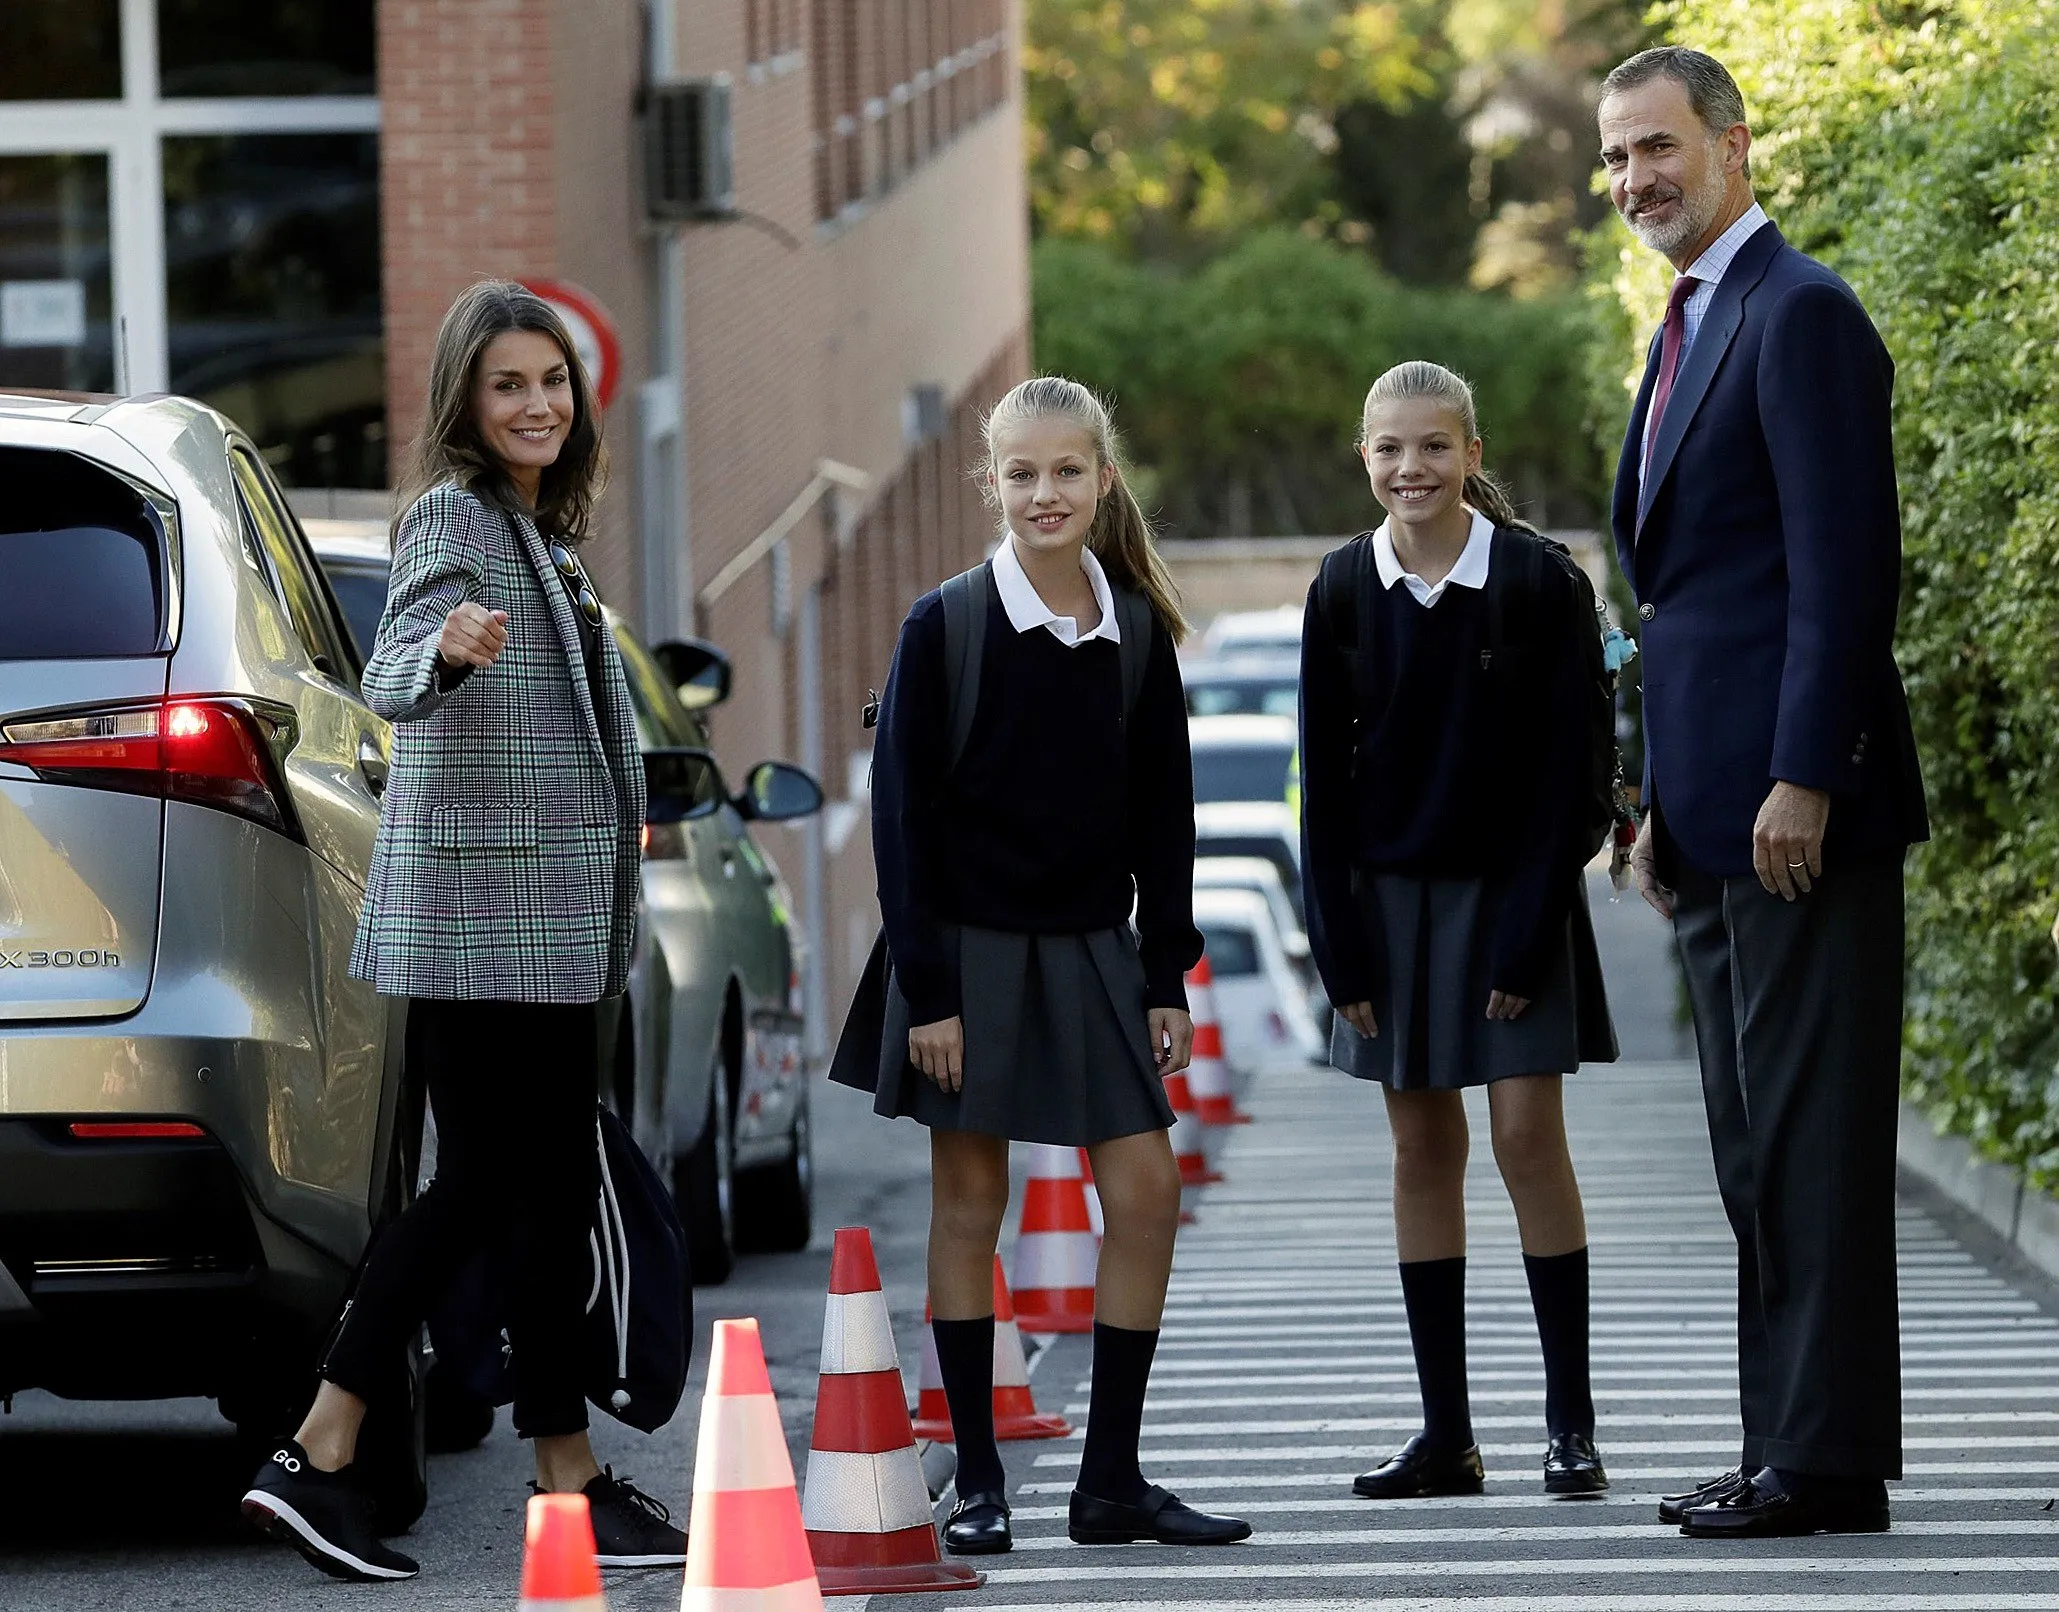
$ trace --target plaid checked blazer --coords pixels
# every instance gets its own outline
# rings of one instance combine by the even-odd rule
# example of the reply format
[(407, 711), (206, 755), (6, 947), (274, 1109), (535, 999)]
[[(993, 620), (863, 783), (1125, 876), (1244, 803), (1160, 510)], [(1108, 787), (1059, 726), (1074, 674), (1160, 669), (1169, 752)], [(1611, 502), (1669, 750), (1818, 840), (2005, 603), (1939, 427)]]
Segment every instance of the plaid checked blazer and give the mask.
[[(638, 908), (646, 781), (623, 670), (611, 633), (600, 632), (601, 687), (590, 689), (571, 603), (532, 521), (509, 519), (454, 483), (424, 493), (398, 523), (389, 597), (362, 683), (367, 704), (396, 725), (390, 775), (349, 971), (387, 995), (572, 1003), (594, 1002), (624, 991)], [(445, 616), (463, 600), (509, 613), (501, 658), (446, 690), (435, 683), (437, 642)]]

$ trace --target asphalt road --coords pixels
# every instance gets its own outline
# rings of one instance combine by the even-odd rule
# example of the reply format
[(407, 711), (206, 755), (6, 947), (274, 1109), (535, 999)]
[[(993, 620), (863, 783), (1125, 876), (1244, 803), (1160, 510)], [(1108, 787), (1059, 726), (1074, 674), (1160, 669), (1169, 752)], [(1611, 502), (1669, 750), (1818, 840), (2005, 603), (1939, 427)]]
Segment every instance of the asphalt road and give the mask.
[[(1147, 1472), (1202, 1504), (1250, 1515), (1260, 1533), (1232, 1551), (1076, 1550), (1062, 1536), (1078, 1438), (1007, 1446), (1019, 1545), (966, 1607), (1201, 1607), (1470, 1609), (1474, 1612), (1714, 1612), (1743, 1604), (1778, 1612), (1914, 1612), (2059, 1608), (2059, 1415), (2059, 1308), (2051, 1291), (1934, 1203), (1905, 1200), (1902, 1226), (1910, 1478), (1898, 1488), (1890, 1536), (1721, 1548), (1688, 1542), (1647, 1520), (1653, 1494), (1726, 1465), (1735, 1440), (1730, 1274), (1663, 930), (1633, 903), (1596, 905), (1626, 1062), (1569, 1083), (1569, 1109), (1593, 1227), (1597, 1396), (1615, 1489), (1600, 1502), (1547, 1502), (1534, 1473), (1541, 1446), (1541, 1377), (1511, 1218), (1485, 1148), (1476, 1149), (1471, 1293), (1475, 1413), (1492, 1475), (1484, 1498), (1377, 1506), (1351, 1499), (1348, 1480), (1413, 1430), (1416, 1408), (1386, 1212), (1386, 1141), (1375, 1092), (1315, 1070), (1262, 1071), (1245, 1097), (1259, 1122), (1231, 1133), (1182, 1247), (1145, 1433)], [(341, 1607), (508, 1608), (515, 1604), (527, 1459), (503, 1423), (479, 1450), (434, 1460), (430, 1509), (403, 1545), (424, 1563), (420, 1580), (395, 1587), (337, 1586), (241, 1528), (233, 1504), (247, 1474), (229, 1431), (206, 1402), (96, 1407), (25, 1395), (0, 1428), (0, 1609)], [(878, 1122), (848, 1093), (818, 1087), (819, 1232), (807, 1253), (746, 1261), (728, 1286), (698, 1293), (701, 1334), (716, 1315), (759, 1316), (797, 1468), (804, 1467), (831, 1229), (852, 1222), (873, 1228), (906, 1371), (913, 1377), (920, 1319), (926, 1152), (914, 1127)], [(685, 1512), (699, 1397), (697, 1380), (673, 1425), (650, 1439), (598, 1422), (601, 1457)], [(1037, 1358), (1038, 1403), (1085, 1420), (1086, 1342), (1069, 1338)], [(677, 1606), (678, 1573), (610, 1573), (608, 1602), (619, 1611)], [(869, 1612), (909, 1612), (917, 1597), (874, 1597)]]

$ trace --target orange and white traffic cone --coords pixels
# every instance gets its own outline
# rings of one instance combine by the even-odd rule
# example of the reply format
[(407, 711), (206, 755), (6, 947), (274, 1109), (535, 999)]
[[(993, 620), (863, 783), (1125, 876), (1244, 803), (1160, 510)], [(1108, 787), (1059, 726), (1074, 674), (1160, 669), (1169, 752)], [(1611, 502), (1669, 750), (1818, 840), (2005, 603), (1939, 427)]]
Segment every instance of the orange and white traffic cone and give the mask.
[(1064, 1437), (1072, 1428), (1063, 1415), (1039, 1413), (1034, 1402), (1015, 1304), (997, 1253), (993, 1266), (993, 1298), (995, 1317), (993, 1416), (997, 1440), (1019, 1440)]
[(932, 1517), (931, 1504), (906, 1406), (895, 1344), (869, 1232), (864, 1228), (840, 1228), (835, 1237), (821, 1357), (818, 1395), (801, 1514), (820, 1586), (825, 1595), (905, 1592), (978, 1588), (985, 1577), (969, 1567), (942, 1561)]
[(822, 1612), (822, 1596), (810, 1552), (781, 1421), (765, 1363), (756, 1319), (716, 1320), (699, 1430), (681, 1612)]
[[(1038, 1412), (1030, 1389), (1026, 1355), (1021, 1340), (1017, 1308), (1009, 1290), (997, 1254), (994, 1269), (993, 1421), (997, 1440), (1024, 1440), (1065, 1436), (1072, 1429), (1063, 1416)], [(927, 1326), (914, 1430), (919, 1436), (946, 1443), (954, 1441), (954, 1433), (932, 1333)], [(930, 1320), (929, 1306), (925, 1306), (925, 1323)]]
[(913, 1414), (912, 1430), (917, 1437), (943, 1443), (953, 1442), (954, 1438), (947, 1397), (942, 1382), (940, 1364), (931, 1327), (933, 1317), (930, 1305), (925, 1301), (923, 1339), (917, 1401)]
[(1182, 1185), (1188, 1187), (1211, 1184), (1222, 1180), (1221, 1174), (1210, 1167), (1204, 1150), (1203, 1131), (1186, 1072), (1182, 1071), (1163, 1078), (1166, 1095), (1175, 1115), (1175, 1123), (1171, 1132), (1171, 1143), (1179, 1168)]
[(549, 1493), (533, 1495), (528, 1502), (519, 1612), (606, 1612), (588, 1500), (584, 1494)]
[(1022, 1331), (1044, 1334), (1085, 1333), (1092, 1329), (1099, 1239), (1088, 1204), (1079, 1148), (1030, 1143), (1031, 1171), (1026, 1187), (1014, 1263), (1014, 1309)]
[(1251, 1116), (1238, 1108), (1231, 1087), (1213, 995), (1211, 966), (1205, 954), (1185, 977), (1195, 1033), (1188, 1076), (1199, 1119), (1205, 1125), (1215, 1126), (1250, 1123)]

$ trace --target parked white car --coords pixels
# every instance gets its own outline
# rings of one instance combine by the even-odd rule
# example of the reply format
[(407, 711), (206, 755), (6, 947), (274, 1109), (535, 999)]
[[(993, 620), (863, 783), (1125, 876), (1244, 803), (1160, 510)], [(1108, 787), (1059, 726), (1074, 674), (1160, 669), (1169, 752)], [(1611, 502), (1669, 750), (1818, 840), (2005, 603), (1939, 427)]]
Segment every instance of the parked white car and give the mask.
[(1194, 894), (1195, 921), (1204, 938), (1227, 1060), (1234, 1066), (1246, 1070), (1285, 1060), (1321, 1061), (1328, 1047), (1310, 1010), (1305, 990), (1289, 961), (1273, 911), (1265, 897), (1251, 890), (1201, 887)]
[(1211, 658), (1250, 654), (1286, 654), (1298, 656), (1301, 649), (1303, 610), (1298, 606), (1288, 605), (1269, 610), (1223, 613), (1212, 620), (1199, 638), (1198, 655)]
[(1301, 886), (1298, 824), (1285, 801), (1219, 801), (1196, 804), (1197, 858), (1261, 858), (1273, 866), (1292, 907), (1305, 925)]
[(1189, 717), (1196, 802), (1254, 801), (1285, 805), (1289, 772), (1298, 742), (1298, 725), (1291, 715), (1227, 714)]
[(1294, 902), (1276, 865), (1263, 857), (1207, 856), (1196, 858), (1194, 889), (1239, 889), (1254, 892), (1265, 900), (1278, 928), (1285, 953), (1320, 1030), (1327, 1036), (1332, 1010), (1323, 990), (1313, 959), (1311, 946)]

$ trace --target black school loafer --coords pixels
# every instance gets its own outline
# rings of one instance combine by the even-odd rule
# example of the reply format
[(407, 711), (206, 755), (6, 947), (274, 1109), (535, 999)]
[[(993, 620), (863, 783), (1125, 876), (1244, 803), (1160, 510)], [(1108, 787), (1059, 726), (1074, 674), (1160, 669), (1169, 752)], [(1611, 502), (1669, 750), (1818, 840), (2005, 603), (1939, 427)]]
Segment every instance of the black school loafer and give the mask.
[(1818, 1533), (1870, 1533), (1887, 1531), (1891, 1524), (1885, 1484), (1878, 1481), (1828, 1479), (1765, 1468), (1722, 1500), (1687, 1510), (1681, 1524), (1681, 1534), (1695, 1538), (1757, 1539), (1807, 1536)]
[(1591, 1437), (1575, 1433), (1554, 1436), (1550, 1439), (1543, 1465), (1544, 1482), (1547, 1493), (1558, 1495), (1596, 1494), (1609, 1488), (1607, 1473)]
[(1658, 1508), (1658, 1518), (1664, 1524), (1679, 1526), (1688, 1510), (1720, 1501), (1742, 1488), (1748, 1481), (1750, 1474), (1740, 1467), (1706, 1481), (1688, 1492), (1662, 1496)]
[(1439, 1453), (1430, 1448), (1421, 1434), (1410, 1439), (1397, 1454), (1372, 1471), (1359, 1475), (1353, 1482), (1353, 1492), (1360, 1497), (1378, 1499), (1481, 1494), (1484, 1486), (1484, 1466), (1477, 1444), (1459, 1451)]
[(1012, 1532), (1009, 1509), (1004, 1493), (997, 1490), (977, 1492), (961, 1497), (943, 1527), (942, 1536), (945, 1549), (956, 1555), (1004, 1554), (1012, 1549)]
[(1134, 1543), (1147, 1540), (1166, 1545), (1226, 1545), (1247, 1539), (1253, 1531), (1246, 1521), (1198, 1512), (1161, 1487), (1149, 1486), (1140, 1501), (1133, 1505), (1108, 1502), (1075, 1489), (1070, 1496), (1068, 1533), (1074, 1543), (1085, 1545)]

